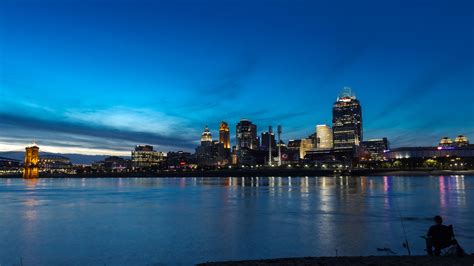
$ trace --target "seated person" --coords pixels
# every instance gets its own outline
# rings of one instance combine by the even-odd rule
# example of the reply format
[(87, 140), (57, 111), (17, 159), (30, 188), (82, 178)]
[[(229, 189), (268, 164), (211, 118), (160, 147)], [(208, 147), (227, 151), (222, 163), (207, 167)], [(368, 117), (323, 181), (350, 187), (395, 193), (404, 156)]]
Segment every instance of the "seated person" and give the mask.
[(429, 228), (428, 234), (426, 240), (427, 249), (428, 255), (433, 255), (433, 247), (434, 249), (434, 255), (439, 257), (441, 250), (457, 243), (454, 237), (453, 229), (451, 225), (450, 226), (442, 225), (443, 221), (441, 216), (435, 216), (434, 218), (435, 224)]

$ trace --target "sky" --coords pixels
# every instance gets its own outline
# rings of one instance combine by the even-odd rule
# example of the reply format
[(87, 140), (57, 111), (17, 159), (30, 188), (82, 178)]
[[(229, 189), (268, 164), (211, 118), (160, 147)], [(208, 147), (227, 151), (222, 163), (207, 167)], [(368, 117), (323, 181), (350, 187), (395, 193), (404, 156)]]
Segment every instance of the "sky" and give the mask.
[(409, 146), (435, 146), (441, 137), (463, 134), (474, 142), (474, 1), (403, 0), (399, 1), (278, 1), (260, 0), (221, 1), (175, 0), (171, 1), (83, 0), (0, 0), (0, 151), (22, 150), (34, 140), (44, 152), (128, 155), (136, 144), (151, 144), (159, 151), (192, 150), (198, 145), (202, 129), (208, 125), (216, 139), (220, 121), (229, 122), (233, 146), (235, 138), (235, 125), (243, 117), (257, 124), (259, 134), (270, 126), (283, 125), (283, 140), (303, 138), (313, 133), (317, 124), (331, 124), (333, 103), (344, 86), (351, 87), (362, 104), (364, 139), (387, 137), (392, 147)]

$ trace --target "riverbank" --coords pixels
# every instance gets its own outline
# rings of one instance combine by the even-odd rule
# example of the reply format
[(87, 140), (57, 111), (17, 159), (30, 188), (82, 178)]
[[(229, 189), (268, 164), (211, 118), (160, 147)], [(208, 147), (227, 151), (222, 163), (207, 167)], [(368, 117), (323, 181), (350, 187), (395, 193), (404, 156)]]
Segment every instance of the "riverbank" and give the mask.
[[(246, 177), (269, 176), (299, 177), (304, 176), (362, 176), (437, 176), (460, 175), (474, 175), (474, 170), (398, 170), (376, 169), (355, 169), (351, 171), (336, 172), (333, 170), (305, 168), (280, 168), (276, 169), (234, 169), (179, 171), (140, 172), (105, 173), (71, 174), (51, 174), (41, 173), (40, 178), (95, 178), (118, 177)], [(0, 175), (0, 178), (21, 178), (21, 174), (13, 174), (11, 175)]]
[(446, 257), (413, 256), (378, 256), (356, 257), (315, 257), (293, 258), (270, 259), (262, 260), (235, 261), (221, 262), (210, 262), (198, 264), (196, 265), (207, 266), (216, 266), (220, 265), (231, 266), (241, 266), (250, 265), (254, 266), (265, 265), (316, 265), (321, 266), (344, 265), (369, 265), (373, 266), (378, 265), (422, 265), (431, 266), (460, 265), (472, 266), (474, 263), (474, 256), (470, 255), (462, 258)]

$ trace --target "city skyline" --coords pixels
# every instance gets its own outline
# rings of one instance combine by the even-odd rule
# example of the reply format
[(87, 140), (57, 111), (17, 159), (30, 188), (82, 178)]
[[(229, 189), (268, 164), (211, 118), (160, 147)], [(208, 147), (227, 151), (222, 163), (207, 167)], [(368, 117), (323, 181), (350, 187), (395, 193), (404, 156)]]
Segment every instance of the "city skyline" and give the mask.
[(192, 151), (198, 145), (203, 126), (207, 125), (217, 140), (221, 120), (229, 123), (231, 145), (235, 145), (236, 124), (245, 117), (258, 126), (257, 137), (271, 125), (283, 125), (283, 140), (304, 138), (313, 133), (316, 125), (331, 124), (333, 103), (343, 87), (351, 86), (363, 106), (364, 139), (388, 137), (393, 147), (435, 145), (443, 135), (453, 138), (460, 134), (474, 139), (474, 110), (472, 102), (474, 94), (474, 30), (471, 24), (474, 10), (472, 1), (457, 1), (455, 5), (446, 5), (441, 1), (432, 1), (428, 6), (420, 2), (405, 1), (386, 9), (374, 2), (364, 1), (358, 4), (346, 2), (342, 5), (301, 2), (268, 4), (244, 2), (211, 3), (205, 6), (189, 3), (114, 2), (91, 3), (95, 11), (91, 12), (86, 4), (55, 1), (35, 2), (2, 2), (0, 60), (0, 151), (21, 150), (35, 139), (44, 151), (67, 153), (128, 155), (136, 144), (149, 144), (161, 151), (179, 150)]

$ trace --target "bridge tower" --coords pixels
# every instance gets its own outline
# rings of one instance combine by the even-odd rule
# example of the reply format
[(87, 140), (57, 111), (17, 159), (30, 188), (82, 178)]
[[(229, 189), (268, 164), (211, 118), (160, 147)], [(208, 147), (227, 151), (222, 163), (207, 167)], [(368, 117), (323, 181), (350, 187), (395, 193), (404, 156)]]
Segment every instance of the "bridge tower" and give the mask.
[(32, 145), (25, 148), (24, 168), (23, 177), (24, 178), (28, 179), (37, 178), (39, 177), (39, 147), (35, 144)]

